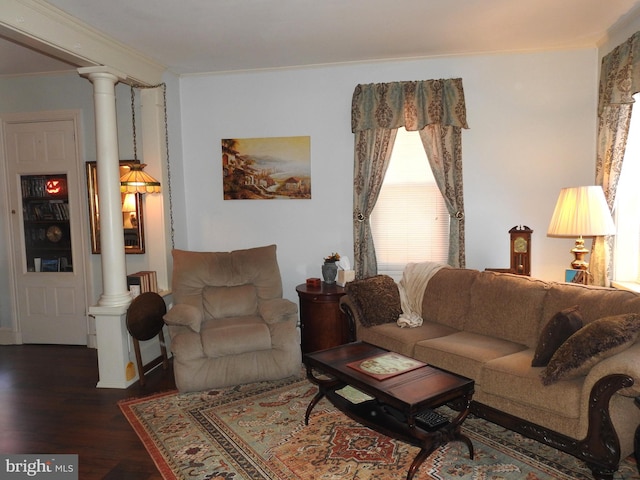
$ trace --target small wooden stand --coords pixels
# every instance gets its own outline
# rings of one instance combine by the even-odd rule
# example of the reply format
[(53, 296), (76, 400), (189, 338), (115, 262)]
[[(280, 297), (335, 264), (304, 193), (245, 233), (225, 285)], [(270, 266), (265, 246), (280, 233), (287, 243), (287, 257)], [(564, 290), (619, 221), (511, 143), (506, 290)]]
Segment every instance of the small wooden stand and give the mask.
[(300, 307), (301, 349), (303, 354), (332, 347), (349, 342), (348, 318), (340, 309), (339, 304), (340, 298), (346, 293), (343, 287), (333, 284), (322, 282), (319, 287), (314, 288), (302, 283), (296, 287), (299, 299)]
[[(140, 385), (145, 386), (145, 374), (162, 362), (163, 369), (168, 369), (168, 358), (163, 331), (164, 322), (163, 317), (166, 313), (166, 305), (161, 296), (154, 292), (145, 292), (134, 299), (127, 311), (126, 322), (128, 331), (132, 337), (136, 359)], [(161, 355), (157, 357), (145, 365), (143, 365), (139, 342), (149, 340), (157, 335), (159, 336), (160, 343)]]

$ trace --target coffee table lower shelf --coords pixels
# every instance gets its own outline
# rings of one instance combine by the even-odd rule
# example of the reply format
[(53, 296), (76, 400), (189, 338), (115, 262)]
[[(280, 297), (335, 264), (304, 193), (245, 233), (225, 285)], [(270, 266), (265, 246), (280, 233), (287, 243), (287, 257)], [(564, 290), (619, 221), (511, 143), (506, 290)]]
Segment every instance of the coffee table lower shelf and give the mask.
[(400, 440), (420, 448), (420, 451), (414, 459), (407, 474), (407, 480), (411, 480), (421, 465), (436, 448), (451, 441), (462, 441), (468, 446), (470, 460), (475, 456), (472, 442), (468, 437), (461, 433), (461, 426), (469, 412), (470, 397), (458, 415), (445, 424), (433, 430), (426, 430), (417, 425), (413, 413), (402, 419), (398, 418), (392, 407), (383, 403), (377, 399), (367, 400), (360, 403), (353, 403), (335, 392), (349, 384), (333, 379), (321, 379), (314, 376), (308, 368), (308, 378), (319, 387), (318, 392), (311, 401), (307, 408), (305, 415), (305, 425), (309, 425), (309, 419), (313, 409), (321, 399), (325, 397), (339, 410), (357, 422), (394, 439)]

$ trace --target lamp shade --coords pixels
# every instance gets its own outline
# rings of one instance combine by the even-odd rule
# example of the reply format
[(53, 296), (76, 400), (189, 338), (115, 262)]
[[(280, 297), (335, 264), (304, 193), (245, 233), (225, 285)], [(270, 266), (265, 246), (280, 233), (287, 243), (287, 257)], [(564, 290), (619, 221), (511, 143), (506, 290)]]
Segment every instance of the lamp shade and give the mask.
[(615, 234), (615, 226), (601, 186), (581, 186), (577, 187), (563, 188), (560, 192), (548, 230), (548, 236), (560, 237), (593, 236), (611, 235)]
[(132, 164), (129, 172), (125, 173), (120, 179), (122, 193), (159, 193), (161, 190), (161, 183), (142, 170), (147, 164)]
[(137, 210), (135, 194), (129, 193), (128, 192), (125, 196), (122, 206), (122, 212), (125, 213), (135, 212)]

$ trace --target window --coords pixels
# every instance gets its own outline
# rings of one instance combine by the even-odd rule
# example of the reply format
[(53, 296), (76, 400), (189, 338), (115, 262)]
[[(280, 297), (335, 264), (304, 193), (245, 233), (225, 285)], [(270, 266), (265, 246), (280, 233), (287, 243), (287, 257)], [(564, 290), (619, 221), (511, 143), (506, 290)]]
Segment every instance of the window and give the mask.
[(403, 269), (407, 263), (413, 262), (432, 261), (446, 263), (448, 259), (449, 229), (449, 215), (443, 198), (436, 184), (418, 132), (408, 132), (403, 128), (399, 128), (390, 161), (379, 197), (371, 216), (371, 224), (378, 266), (378, 273), (390, 275), (397, 280), (401, 278)]
[[(614, 209), (614, 219), (617, 231), (614, 240), (614, 279), (619, 282), (640, 282), (640, 189), (638, 189), (638, 181), (640, 174), (640, 103), (636, 103), (632, 114), (623, 164), (618, 184)], [(640, 101), (635, 95), (636, 102)]]

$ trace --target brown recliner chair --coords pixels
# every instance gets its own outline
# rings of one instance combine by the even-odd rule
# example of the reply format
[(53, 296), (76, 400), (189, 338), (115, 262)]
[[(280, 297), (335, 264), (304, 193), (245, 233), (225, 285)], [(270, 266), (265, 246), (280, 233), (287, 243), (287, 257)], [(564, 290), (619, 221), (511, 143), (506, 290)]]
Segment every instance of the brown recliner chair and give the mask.
[(276, 245), (227, 252), (197, 252), (173, 250), (173, 268), (172, 289), (174, 305), (164, 317), (170, 333), (176, 385), (181, 392), (197, 391), (259, 381), (280, 379), (299, 373), (301, 369), (301, 354), (297, 320), (297, 305), (282, 297), (282, 283), (276, 255)]

